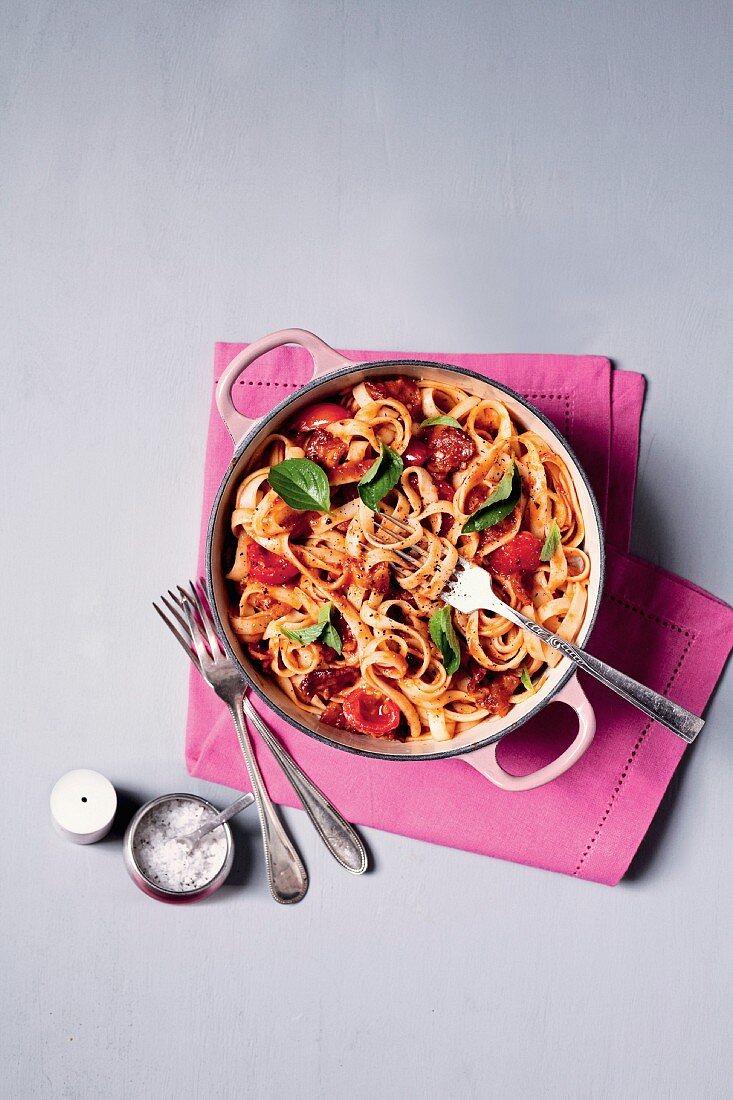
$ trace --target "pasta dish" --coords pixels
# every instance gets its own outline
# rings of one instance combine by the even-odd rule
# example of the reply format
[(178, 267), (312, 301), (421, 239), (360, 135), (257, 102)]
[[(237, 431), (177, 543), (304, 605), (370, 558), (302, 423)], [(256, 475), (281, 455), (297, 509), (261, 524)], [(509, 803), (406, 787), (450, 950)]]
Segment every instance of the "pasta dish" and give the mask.
[[(448, 740), (491, 715), (503, 716), (538, 689), (561, 655), (496, 613), (478, 610), (466, 615), (445, 605), (440, 596), (460, 554), (489, 570), (498, 596), (568, 641), (575, 639), (584, 618), (590, 570), (578, 497), (566, 464), (537, 433), (522, 429), (501, 400), (477, 397), (448, 382), (397, 377), (361, 382), (344, 389), (326, 403), (313, 404), (294, 414), (284, 429), (265, 438), (236, 491), (225, 563), (231, 626), (245, 652), (298, 706), (328, 726), (401, 741), (428, 738)], [(417, 555), (412, 565), (395, 550)]]

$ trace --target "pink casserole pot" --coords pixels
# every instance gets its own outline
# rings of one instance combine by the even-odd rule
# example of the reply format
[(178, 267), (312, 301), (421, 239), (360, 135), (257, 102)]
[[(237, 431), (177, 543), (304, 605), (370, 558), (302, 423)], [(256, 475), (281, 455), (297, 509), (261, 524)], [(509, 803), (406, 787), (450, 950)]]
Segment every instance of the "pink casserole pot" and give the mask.
[[(548, 674), (544, 685), (533, 695), (516, 705), (504, 718), (493, 716), (448, 741), (386, 742), (324, 725), (294, 704), (275, 682), (267, 679), (250, 659), (229, 625), (227, 588), (223, 568), (224, 549), (230, 534), (230, 519), (235, 492), (264, 437), (279, 430), (305, 405), (332, 400), (337, 391), (368, 378), (372, 380), (397, 374), (414, 378), (429, 377), (453, 384), (476, 396), (501, 400), (519, 424), (541, 436), (566, 463), (576, 488), (586, 530), (584, 548), (591, 561), (591, 572), (586, 613), (576, 644), (584, 647), (595, 623), (601, 596), (604, 571), (603, 533), (598, 507), (585, 473), (560, 433), (535, 407), (505, 386), (461, 367), (422, 361), (398, 360), (356, 363), (340, 354), (312, 333), (299, 329), (287, 329), (267, 336), (250, 345), (234, 358), (219, 380), (216, 393), (217, 406), (234, 442), (234, 454), (213, 503), (206, 543), (207, 582), (219, 633), (231, 658), (237, 663), (246, 682), (275, 712), (303, 732), (341, 750), (397, 762), (440, 759), (456, 755), (502, 789), (519, 792), (541, 786), (566, 772), (587, 751), (595, 732), (595, 714), (574, 673), (574, 665), (565, 657)], [(257, 357), (286, 344), (297, 344), (309, 351), (315, 367), (312, 380), (280, 403), (267, 415), (254, 420), (245, 416), (233, 405), (232, 387)], [(570, 746), (555, 760), (529, 775), (515, 776), (503, 769), (496, 758), (497, 743), (551, 703), (566, 703), (578, 717), (578, 733)]]

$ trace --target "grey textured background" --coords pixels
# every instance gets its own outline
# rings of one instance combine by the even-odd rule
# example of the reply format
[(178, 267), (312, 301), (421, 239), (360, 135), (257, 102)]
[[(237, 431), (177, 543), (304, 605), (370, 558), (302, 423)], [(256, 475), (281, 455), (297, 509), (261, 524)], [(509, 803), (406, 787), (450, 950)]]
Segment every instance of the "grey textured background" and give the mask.
[(355, 882), (323, 853), (301, 813), (286, 813), (313, 878), (307, 901), (288, 911), (268, 899), (251, 818), (237, 828), (249, 862), (215, 901), (179, 910), (149, 902), (126, 880), (117, 840), (86, 849), (67, 846), (52, 832), (46, 805), (52, 781), (71, 766), (99, 767), (136, 800), (183, 786), (225, 802), (231, 792), (187, 780), (181, 759), (187, 671), (150, 610), (150, 597), (190, 571), (195, 555), (212, 343), (303, 324), (337, 345), (454, 351), (547, 351), (606, 354), (649, 377), (634, 548), (731, 599), (730, 242), (730, 10), (723, 2), (287, 2), (11, 1), (3, 6), (0, 68), (2, 192), (2, 669), (4, 851), (0, 941), (6, 998), (1, 1039), (4, 1094), (16, 1098), (244, 1097), (599, 1098), (722, 1097), (731, 1093), (731, 680), (728, 676), (630, 878), (615, 890), (370, 832), (377, 871)]

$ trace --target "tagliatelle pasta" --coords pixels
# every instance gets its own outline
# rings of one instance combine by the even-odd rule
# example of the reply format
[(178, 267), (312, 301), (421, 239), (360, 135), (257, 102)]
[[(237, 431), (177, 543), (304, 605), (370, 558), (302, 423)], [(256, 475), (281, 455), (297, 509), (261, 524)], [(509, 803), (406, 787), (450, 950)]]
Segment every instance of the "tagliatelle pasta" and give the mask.
[[(536, 433), (522, 429), (501, 400), (477, 397), (451, 384), (425, 379), (394, 378), (363, 382), (295, 415), (291, 426), (266, 438), (236, 492), (226, 566), (232, 628), (251, 659), (301, 708), (331, 725), (378, 737), (447, 740), (492, 714), (504, 715), (529, 692), (535, 692), (561, 655), (499, 615), (484, 610), (466, 614), (444, 609), (441, 593), (459, 553), (491, 571), (495, 591), (503, 600), (570, 641), (576, 638), (586, 610), (590, 563), (583, 548), (584, 524), (572, 478), (562, 458)], [(290, 506), (268, 483), (271, 468), (293, 458), (308, 461), (285, 467), (328, 476), (328, 511)], [(371, 478), (373, 492), (381, 492), (374, 465), (380, 459), (394, 471), (375, 514), (360, 497), (359, 483)], [(394, 551), (418, 547), (423, 562), (411, 570)], [(389, 522), (390, 515), (414, 528), (411, 534)]]

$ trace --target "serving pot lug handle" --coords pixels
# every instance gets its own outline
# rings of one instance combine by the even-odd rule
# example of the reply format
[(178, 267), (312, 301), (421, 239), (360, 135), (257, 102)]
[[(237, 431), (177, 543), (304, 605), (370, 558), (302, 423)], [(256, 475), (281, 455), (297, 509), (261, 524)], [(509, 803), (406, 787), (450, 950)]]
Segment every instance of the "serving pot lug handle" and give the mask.
[(497, 742), (460, 758), (470, 765), (482, 775), (501, 788), (508, 791), (524, 791), (536, 788), (556, 779), (576, 763), (589, 747), (595, 734), (596, 720), (592, 706), (574, 674), (563, 689), (548, 702), (565, 702), (576, 712), (579, 724), (578, 732), (572, 744), (555, 760), (534, 772), (521, 776), (516, 776), (504, 770), (498, 762), (496, 754)]
[(236, 356), (228, 366), (217, 383), (216, 394), (217, 407), (235, 444), (239, 442), (259, 418), (247, 418), (235, 408), (232, 398), (232, 388), (239, 377), (258, 357), (278, 347), (288, 344), (300, 345), (310, 352), (314, 366), (313, 379), (352, 362), (341, 355), (314, 334), (304, 329), (292, 328), (272, 333), (251, 344)]

